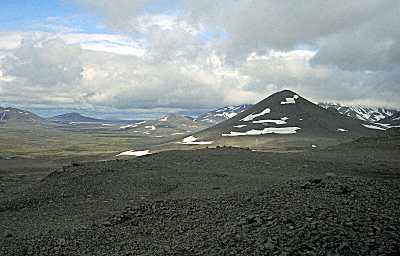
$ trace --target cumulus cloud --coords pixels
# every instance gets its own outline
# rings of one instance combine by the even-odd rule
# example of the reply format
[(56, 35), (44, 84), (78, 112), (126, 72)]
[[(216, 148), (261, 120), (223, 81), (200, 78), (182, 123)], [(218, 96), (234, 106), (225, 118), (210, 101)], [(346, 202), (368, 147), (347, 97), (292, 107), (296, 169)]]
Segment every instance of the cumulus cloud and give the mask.
[(3, 61), (3, 73), (7, 76), (11, 76), (26, 80), (33, 85), (44, 86), (73, 85), (78, 83), (81, 77), (80, 75), (82, 71), (81, 63), (77, 57), (80, 53), (80, 47), (76, 46), (66, 45), (61, 39), (53, 39), (46, 41), (37, 41), (29, 39), (24, 39), (21, 43), (20, 47), (15, 50), (13, 56), (6, 57)]
[(56, 104), (60, 107), (70, 105), (96, 106), (120, 109), (166, 108), (185, 109), (208, 108), (225, 101), (224, 90), (231, 90), (231, 85), (227, 81), (237, 84), (235, 75), (230, 75), (231, 79), (223, 79), (223, 72), (214, 70), (206, 55), (198, 56), (190, 62), (186, 57), (179, 57), (167, 60), (156, 62), (154, 58), (149, 58), (144, 56), (124, 55), (99, 51), (85, 50), (76, 44), (67, 44), (63, 39), (51, 37), (34, 40), (23, 40), (20, 46), (13, 51), (11, 55), (1, 60), (2, 77), (13, 77), (16, 81), (8, 82), (3, 78), (0, 82), (0, 87), (3, 91), (0, 97), (14, 103), (47, 104)]
[[(281, 89), (293, 89), (315, 101), (327, 100), (348, 103), (400, 107), (398, 102), (400, 77), (400, 26), (396, 26), (400, 4), (397, 0), (380, 1), (374, 0), (353, 1), (307, 0), (300, 4), (294, 0), (283, 1), (273, 0), (232, 0), (210, 1), (177, 0), (173, 7), (163, 5), (149, 11), (149, 6), (163, 2), (155, 0), (119, 0), (113, 1), (71, 0), (100, 15), (105, 23), (116, 34), (92, 34), (64, 32), (29, 35), (22, 33), (0, 33), (0, 50), (0, 100), (43, 105), (76, 106), (114, 111), (157, 111), (164, 109), (180, 111), (212, 108), (227, 104), (253, 103)], [(21, 91), (28, 92), (22, 96)]]

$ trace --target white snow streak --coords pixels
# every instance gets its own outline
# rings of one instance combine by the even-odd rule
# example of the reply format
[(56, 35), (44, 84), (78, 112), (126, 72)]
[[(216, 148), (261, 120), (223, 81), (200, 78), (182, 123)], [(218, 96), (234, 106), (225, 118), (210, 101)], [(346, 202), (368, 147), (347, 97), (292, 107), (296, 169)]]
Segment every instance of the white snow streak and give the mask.
[(386, 130), (384, 128), (374, 125), (361, 124), (363, 125), (363, 126), (370, 129), (381, 130)]
[(222, 134), (222, 136), (227, 137), (246, 136), (254, 136), (266, 134), (294, 134), (298, 133), (296, 131), (302, 129), (298, 127), (283, 127), (281, 128), (265, 128), (262, 130), (255, 130), (255, 129), (244, 132), (234, 132), (232, 131), (228, 134)]
[(199, 139), (193, 136), (189, 136), (189, 137), (184, 138), (180, 144), (191, 145), (208, 145), (213, 143), (213, 141), (196, 141)]
[(281, 120), (256, 120), (258, 121), (254, 121), (252, 122), (256, 124), (269, 123), (274, 123), (278, 125), (288, 124), (286, 123), (288, 122)]
[(237, 125), (233, 127), (237, 128), (242, 128), (248, 126), (246, 125)]
[(130, 124), (129, 125), (121, 126), (120, 129), (127, 129), (134, 128), (138, 127), (138, 125)]
[(121, 156), (136, 156), (138, 157), (147, 155), (152, 154), (149, 150), (139, 151), (130, 150), (130, 151), (123, 152), (115, 156), (118, 156), (116, 157)]
[(262, 116), (266, 114), (268, 114), (272, 111), (271, 110), (270, 108), (267, 108), (265, 109), (261, 112), (257, 114), (254, 113), (249, 115), (242, 119), (240, 120), (243, 121), (251, 121), (257, 117)]

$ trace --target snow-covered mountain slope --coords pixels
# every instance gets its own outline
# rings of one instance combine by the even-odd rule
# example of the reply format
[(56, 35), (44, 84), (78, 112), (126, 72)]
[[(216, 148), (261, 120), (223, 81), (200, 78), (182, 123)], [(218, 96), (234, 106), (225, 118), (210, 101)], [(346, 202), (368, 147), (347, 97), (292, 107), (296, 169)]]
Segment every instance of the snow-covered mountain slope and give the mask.
[(386, 118), (379, 121), (379, 124), (383, 124), (385, 126), (389, 128), (392, 127), (400, 127), (400, 111), (398, 112), (397, 112), (391, 116)]
[(232, 106), (228, 106), (224, 107), (205, 113), (201, 115), (196, 118), (195, 119), (196, 122), (201, 122), (211, 124), (217, 124), (231, 118), (253, 106), (254, 105), (248, 104), (241, 104), (243, 105)]
[(373, 107), (355, 106), (345, 106), (340, 104), (334, 103), (318, 103), (318, 105), (324, 108), (329, 109), (335, 109), (341, 114), (349, 116), (363, 121), (374, 122), (379, 122), (379, 121), (391, 116), (392, 115), (398, 111), (391, 109)]

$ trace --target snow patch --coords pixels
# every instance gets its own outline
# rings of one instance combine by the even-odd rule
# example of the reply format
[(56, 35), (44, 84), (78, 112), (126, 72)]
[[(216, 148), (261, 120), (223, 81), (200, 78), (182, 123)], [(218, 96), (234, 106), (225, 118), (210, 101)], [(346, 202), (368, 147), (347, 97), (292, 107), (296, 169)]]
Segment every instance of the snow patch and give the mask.
[(262, 116), (266, 114), (268, 114), (272, 111), (271, 110), (270, 108), (267, 108), (265, 109), (261, 112), (257, 114), (254, 113), (249, 115), (242, 119), (240, 120), (243, 121), (251, 121), (257, 117)]
[(128, 124), (130, 125), (121, 126), (120, 129), (126, 129), (135, 128), (139, 126), (135, 124), (134, 124)]
[(381, 126), (384, 126), (386, 128), (391, 128), (391, 124), (377, 123), (375, 123)]
[(177, 133), (173, 133), (170, 135), (184, 135), (186, 133), (179, 132), (175, 132)]
[(259, 120), (251, 122), (255, 124), (270, 123), (274, 123), (278, 125), (288, 124), (286, 123), (288, 122), (281, 120)]
[(291, 99), (290, 97), (285, 99), (285, 101), (283, 101), (282, 100), (281, 105), (294, 104), (297, 102), (295, 100), (299, 98), (299, 97), (298, 95), (294, 95)]
[(181, 141), (183, 142), (179, 142), (180, 144), (191, 145), (208, 145), (213, 143), (213, 141), (198, 141), (198, 138), (197, 138), (193, 136), (190, 136), (185, 138)]
[(361, 124), (363, 125), (363, 126), (370, 129), (381, 130), (386, 130), (384, 128), (374, 125)]
[(166, 116), (162, 118), (158, 121), (164, 122), (168, 121), (168, 116)]
[(138, 151), (130, 150), (131, 151), (126, 151), (121, 153), (115, 156), (118, 156), (116, 157), (121, 156), (136, 156), (138, 157), (153, 154), (149, 151), (151, 150)]
[(348, 132), (348, 130), (342, 128), (338, 128), (337, 131), (340, 132)]
[(317, 148), (317, 145), (313, 145), (310, 147), (314, 148)]
[(156, 127), (153, 125), (149, 126), (145, 126), (145, 129), (156, 130)]
[(266, 134), (294, 134), (298, 133), (296, 131), (302, 129), (298, 127), (283, 127), (281, 128), (265, 128), (262, 130), (255, 130), (255, 129), (244, 132), (234, 132), (232, 131), (228, 134), (222, 134), (223, 137), (227, 137), (246, 136), (254, 136)]
[(141, 121), (143, 122), (134, 123), (137, 125), (145, 124), (147, 122), (145, 121)]
[(242, 128), (248, 126), (246, 125), (237, 125), (233, 127), (237, 128)]

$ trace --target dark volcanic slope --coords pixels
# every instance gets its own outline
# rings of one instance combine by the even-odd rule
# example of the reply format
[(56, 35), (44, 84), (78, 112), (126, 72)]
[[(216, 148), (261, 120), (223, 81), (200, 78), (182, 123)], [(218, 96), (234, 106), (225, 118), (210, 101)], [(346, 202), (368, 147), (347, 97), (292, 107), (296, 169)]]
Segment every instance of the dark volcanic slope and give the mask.
[(246, 132), (252, 135), (264, 130), (263, 136), (276, 137), (280, 135), (289, 133), (294, 136), (327, 137), (355, 137), (375, 135), (379, 132), (373, 129), (367, 128), (362, 124), (369, 124), (325, 109), (299, 96), (295, 93), (289, 90), (285, 90), (272, 95), (245, 111), (232, 118), (217, 125), (203, 132), (196, 134), (196, 137), (204, 139), (217, 139), (222, 136), (231, 137), (243, 136)]
[(0, 228), (4, 237), (0, 241), (0, 255), (398, 255), (400, 251), (400, 192), (398, 150), (381, 151), (367, 145), (365, 154), (358, 154), (352, 150), (342, 153), (343, 149), (302, 154), (282, 154), (260, 153), (237, 149), (211, 149), (195, 151), (172, 151), (126, 161), (114, 161), (69, 167), (54, 173), (27, 191), (0, 203)]

